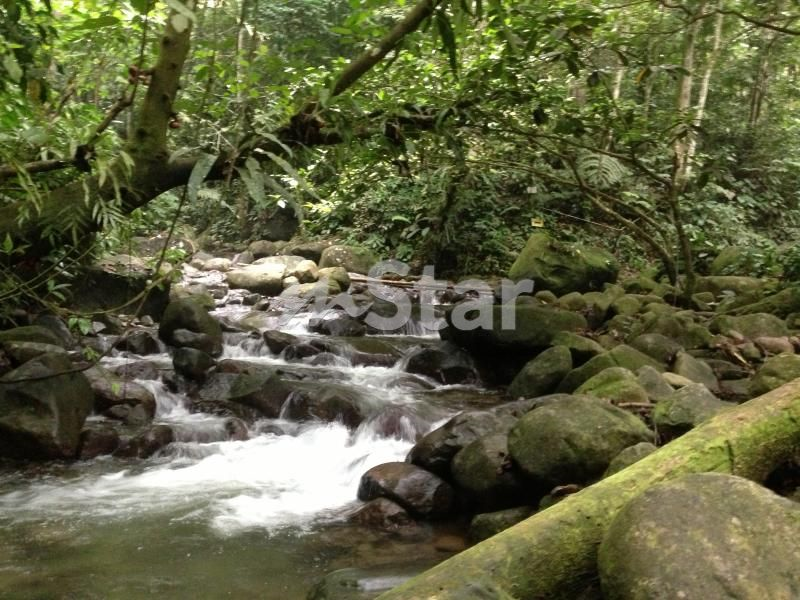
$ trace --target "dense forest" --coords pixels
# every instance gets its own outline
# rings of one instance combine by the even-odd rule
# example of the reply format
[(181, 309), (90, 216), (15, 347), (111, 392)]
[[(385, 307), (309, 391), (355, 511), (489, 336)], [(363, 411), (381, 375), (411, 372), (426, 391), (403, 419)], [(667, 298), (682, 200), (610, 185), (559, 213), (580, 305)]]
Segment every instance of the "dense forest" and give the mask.
[(418, 0), (125, 0), (0, 0), (0, 527), (0, 597), (132, 597), (375, 598), (762, 598), (800, 598), (800, 508), (800, 6), (788, 0)]

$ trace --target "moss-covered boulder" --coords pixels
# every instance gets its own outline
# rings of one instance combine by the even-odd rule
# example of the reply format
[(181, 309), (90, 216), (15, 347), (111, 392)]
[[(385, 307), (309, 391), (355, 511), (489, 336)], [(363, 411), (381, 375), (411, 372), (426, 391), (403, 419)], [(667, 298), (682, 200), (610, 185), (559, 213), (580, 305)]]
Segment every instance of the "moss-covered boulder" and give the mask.
[(94, 397), (90, 384), (83, 373), (71, 371), (73, 366), (66, 355), (58, 353), (39, 356), (0, 378), (0, 456), (20, 459), (39, 460), (73, 458), (77, 456), (83, 424), (93, 407)]
[(726, 295), (733, 294), (737, 296), (756, 296), (761, 294), (765, 288), (766, 282), (761, 279), (751, 277), (731, 276), (710, 276), (697, 278), (696, 291), (701, 293), (706, 292), (713, 294), (717, 298)]
[(650, 366), (643, 366), (636, 372), (637, 380), (640, 385), (646, 392), (651, 402), (656, 402), (669, 396), (674, 390), (659, 371)]
[(658, 314), (650, 313), (645, 315), (640, 325), (631, 332), (630, 339), (646, 334), (660, 334), (673, 340), (685, 349), (706, 348), (713, 337), (707, 328), (694, 322), (690, 314)]
[(541, 490), (546, 492), (556, 486), (573, 483), (582, 484), (601, 476), (615, 456), (625, 448), (638, 443), (653, 440), (653, 434), (637, 417), (600, 399), (583, 396), (572, 396), (544, 404), (527, 413), (511, 428), (508, 438), (508, 448), (512, 458), (519, 467)]
[(653, 444), (649, 442), (642, 442), (628, 447), (623, 450), (613, 459), (604, 473), (603, 477), (607, 477), (621, 471), (656, 451), (657, 447)]
[(741, 600), (758, 599), (797, 598), (800, 591), (800, 570), (797, 565), (800, 554), (800, 505), (783, 498), (749, 480), (725, 474), (704, 473), (689, 475), (652, 487), (626, 505), (614, 519), (600, 546), (598, 560), (603, 597), (609, 600), (694, 599), (727, 598)]
[(633, 338), (630, 342), (630, 346), (649, 356), (662, 364), (668, 364), (672, 363), (676, 355), (683, 350), (683, 347), (676, 341), (659, 333), (644, 333)]
[(470, 523), (469, 530), (469, 536), (472, 541), (476, 543), (493, 536), (510, 527), (528, 518), (533, 512), (533, 508), (528, 506), (522, 506), (486, 513), (481, 513), (474, 516)]
[(693, 383), (682, 387), (666, 398), (658, 402), (653, 411), (652, 418), (655, 429), (664, 440), (671, 440), (683, 434), (709, 419), (718, 413), (736, 405), (718, 399), (702, 384)]
[(679, 352), (676, 357), (672, 368), (672, 372), (685, 377), (691, 381), (705, 385), (712, 393), (719, 393), (719, 383), (712, 368), (705, 362), (685, 352)]
[(771, 314), (765, 313), (755, 313), (739, 316), (720, 315), (714, 318), (710, 324), (711, 332), (728, 336), (738, 333), (751, 340), (760, 337), (784, 337), (789, 335), (789, 329), (783, 320)]
[[(222, 352), (222, 331), (219, 322), (209, 315), (204, 307), (190, 299), (185, 299), (169, 303), (164, 313), (159, 328), (159, 336), (165, 343), (175, 346), (185, 346), (196, 347), (189, 343), (180, 343), (181, 334), (175, 335), (181, 330), (205, 336), (210, 342), (210, 348), (199, 348), (215, 356)], [(183, 338), (188, 337), (183, 334)]]
[[(800, 286), (795, 285), (760, 300), (741, 306), (736, 306), (725, 310), (725, 312), (736, 315), (740, 315), (758, 313), (768, 313), (784, 319), (790, 314), (800, 312)], [(720, 311), (722, 311), (722, 306), (720, 306)]]
[(710, 275), (719, 276), (728, 276), (737, 273), (752, 271), (755, 265), (755, 256), (749, 249), (739, 246), (727, 246), (721, 250), (712, 262), (709, 268)]
[(455, 456), (452, 463), (451, 470), (455, 484), (462, 490), (469, 501), (483, 510), (494, 510), (519, 505), (524, 499), (524, 483), (512, 467), (508, 453), (506, 432), (498, 432), (478, 439), (461, 449)]
[(525, 304), (487, 306), (483, 309), (491, 316), (491, 329), (476, 328), (469, 330), (460, 328), (454, 318), (460, 305), (456, 305), (447, 315), (448, 327), (440, 333), (442, 338), (450, 340), (478, 355), (493, 355), (499, 351), (533, 352), (545, 349), (551, 344), (555, 335), (563, 331), (575, 332), (587, 328), (587, 321), (582, 315), (554, 308)]
[(573, 291), (584, 292), (602, 289), (603, 283), (616, 281), (619, 268), (613, 255), (601, 249), (570, 243), (555, 241), (548, 234), (538, 233), (530, 237), (525, 247), (510, 269), (509, 278), (515, 281), (529, 279), (533, 280), (537, 290), (549, 290), (559, 296)]
[(563, 346), (555, 346), (546, 350), (527, 363), (514, 379), (508, 389), (508, 394), (513, 398), (521, 397), (530, 398), (535, 398), (552, 392), (566, 375), (572, 370), (572, 357), (569, 349)]
[(634, 372), (644, 366), (650, 366), (659, 371), (663, 371), (664, 367), (655, 360), (627, 345), (619, 345), (609, 351), (590, 360), (580, 367), (572, 370), (562, 381), (558, 388), (559, 392), (569, 393), (574, 391), (593, 376), (608, 368), (615, 367), (622, 367)]
[(322, 252), (319, 263), (319, 268), (338, 267), (342, 267), (348, 272), (362, 274), (368, 274), (370, 270), (375, 264), (379, 262), (379, 258), (370, 250), (365, 248), (353, 246), (339, 245), (334, 245), (327, 248)]
[(0, 345), (9, 342), (27, 342), (57, 346), (63, 348), (64, 344), (59, 336), (55, 333), (47, 328), (35, 325), (12, 328), (4, 331), (0, 331)]
[(574, 366), (579, 366), (596, 356), (605, 353), (606, 349), (597, 342), (591, 339), (572, 332), (564, 331), (557, 333), (552, 340), (553, 346), (563, 346), (568, 348), (572, 357)]
[(595, 375), (581, 385), (574, 393), (582, 394), (605, 399), (615, 404), (624, 403), (649, 403), (649, 397), (646, 391), (639, 383), (635, 374), (630, 370), (620, 367), (610, 367)]
[[(226, 273), (226, 281), (231, 288), (238, 289), (243, 289), (269, 296), (277, 296), (283, 291), (283, 281), (287, 270), (286, 265), (279, 262), (264, 263), (247, 265), (230, 271)], [(258, 260), (269, 260), (267, 258)]]
[(755, 397), (777, 388), (786, 383), (795, 379), (800, 378), (800, 355), (788, 354), (782, 354), (768, 359), (761, 367), (751, 381), (749, 387), (750, 395)]

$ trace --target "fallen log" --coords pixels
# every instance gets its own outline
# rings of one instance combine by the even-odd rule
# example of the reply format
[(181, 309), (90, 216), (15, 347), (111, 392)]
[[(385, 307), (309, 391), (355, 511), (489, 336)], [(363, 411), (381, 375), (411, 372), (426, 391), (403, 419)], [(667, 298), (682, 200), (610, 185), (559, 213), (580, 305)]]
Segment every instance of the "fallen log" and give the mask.
[(733, 474), (761, 482), (778, 466), (800, 453), (800, 378), (779, 388), (723, 413), (620, 472), (603, 480), (425, 572), (396, 588), (379, 596), (379, 600), (441, 600), (498, 599), (515, 600), (575, 598), (597, 582), (597, 551), (604, 534), (620, 509), (633, 498), (657, 483), (690, 473), (717, 472)]

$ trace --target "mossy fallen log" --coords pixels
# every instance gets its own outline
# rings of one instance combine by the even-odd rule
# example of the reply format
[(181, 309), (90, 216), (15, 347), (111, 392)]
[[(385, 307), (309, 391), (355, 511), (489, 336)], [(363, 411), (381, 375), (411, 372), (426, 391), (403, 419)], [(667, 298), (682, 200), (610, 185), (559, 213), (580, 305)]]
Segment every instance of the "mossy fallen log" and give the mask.
[(591, 486), (553, 506), (457, 555), (381, 596), (378, 600), (395, 600), (546, 599), (579, 597), (597, 582), (597, 551), (603, 536), (615, 516), (626, 503), (653, 485), (688, 473), (711, 472), (730, 473), (761, 482), (776, 467), (800, 452), (800, 378), (777, 389), (718, 415), (709, 421), (620, 472)]

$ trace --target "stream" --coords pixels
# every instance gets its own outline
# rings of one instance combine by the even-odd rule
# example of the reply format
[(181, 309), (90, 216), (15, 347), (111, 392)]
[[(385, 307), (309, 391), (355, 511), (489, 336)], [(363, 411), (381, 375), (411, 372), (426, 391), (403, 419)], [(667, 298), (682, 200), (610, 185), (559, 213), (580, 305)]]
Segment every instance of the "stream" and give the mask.
[[(147, 460), (106, 456), (80, 462), (0, 466), (0, 598), (137, 598), (141, 597), (303, 599), (318, 578), (330, 571), (347, 567), (372, 569), (375, 589), (387, 588), (405, 574), (420, 571), (452, 555), (464, 525), (456, 523), (425, 524), (401, 534), (369, 529), (347, 520), (361, 504), (355, 496), (362, 473), (380, 463), (403, 460), (416, 439), (461, 410), (495, 404), (498, 398), (493, 392), (471, 386), (446, 386), (403, 370), (403, 356), (419, 345), (440, 343), (437, 335), (417, 326), (417, 335), (379, 335), (356, 339), (324, 338), (339, 347), (336, 364), (316, 365), (307, 359), (288, 362), (272, 354), (262, 341), (226, 332), (223, 358), (300, 370), (312, 386), (336, 386), (357, 397), (368, 417), (354, 430), (340, 423), (265, 418), (250, 425), (246, 441), (229, 441), (223, 417), (192, 411), (188, 397), (169, 391), (160, 380), (136, 379), (157, 397), (156, 423), (170, 424), (178, 440)], [(394, 349), (398, 359), (392, 367), (352, 366), (347, 352), (377, 344)], [(172, 367), (168, 353), (139, 357), (118, 352), (102, 361), (109, 368), (128, 361), (152, 360), (164, 368)], [(305, 313), (281, 325), (281, 330), (310, 339)], [(213, 314), (233, 320), (247, 313), (245, 307), (223, 303)]]

